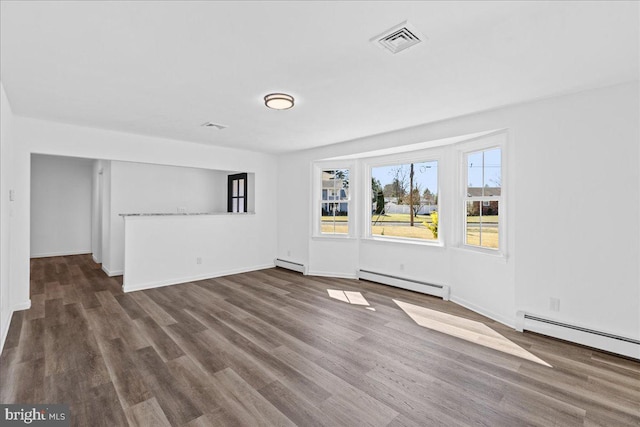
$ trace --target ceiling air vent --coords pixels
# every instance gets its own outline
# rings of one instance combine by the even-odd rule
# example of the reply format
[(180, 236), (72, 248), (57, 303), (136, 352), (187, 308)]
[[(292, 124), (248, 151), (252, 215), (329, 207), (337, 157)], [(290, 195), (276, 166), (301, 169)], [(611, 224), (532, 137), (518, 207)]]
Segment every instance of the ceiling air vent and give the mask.
[(202, 127), (213, 128), (220, 130), (227, 128), (228, 126), (211, 122), (206, 122), (201, 125)]
[(391, 53), (395, 54), (419, 43), (425, 38), (410, 24), (406, 20), (400, 24), (388, 30), (383, 33), (372, 38), (370, 41), (375, 44), (390, 51)]

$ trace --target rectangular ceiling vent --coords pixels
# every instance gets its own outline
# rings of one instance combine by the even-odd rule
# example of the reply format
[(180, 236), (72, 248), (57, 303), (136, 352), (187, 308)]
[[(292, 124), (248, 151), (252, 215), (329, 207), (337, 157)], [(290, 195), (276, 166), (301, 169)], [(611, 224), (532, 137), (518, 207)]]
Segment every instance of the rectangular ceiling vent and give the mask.
[(227, 128), (228, 126), (211, 122), (206, 122), (201, 125), (203, 127), (213, 128), (219, 130), (221, 130)]
[(381, 34), (374, 37), (369, 41), (379, 46), (386, 49), (392, 53), (395, 54), (419, 43), (425, 38), (410, 24), (406, 21), (405, 21), (398, 25), (397, 25)]

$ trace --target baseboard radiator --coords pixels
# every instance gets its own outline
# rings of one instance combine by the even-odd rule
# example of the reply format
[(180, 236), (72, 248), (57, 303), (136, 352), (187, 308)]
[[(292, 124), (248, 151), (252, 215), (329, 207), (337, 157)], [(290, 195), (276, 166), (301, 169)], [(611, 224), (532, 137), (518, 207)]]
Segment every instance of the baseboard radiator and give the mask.
[(444, 300), (449, 300), (449, 295), (450, 293), (449, 286), (429, 283), (412, 279), (404, 278), (397, 276), (365, 270), (358, 270), (358, 278), (364, 280), (380, 283), (405, 289), (440, 297)]
[(305, 265), (303, 264), (277, 258), (276, 260), (275, 258), (275, 266), (294, 271), (299, 272), (305, 275), (307, 274), (307, 270)]
[(640, 360), (640, 340), (575, 325), (533, 314), (521, 311), (517, 312), (517, 330), (522, 332), (526, 330), (561, 339), (573, 342)]

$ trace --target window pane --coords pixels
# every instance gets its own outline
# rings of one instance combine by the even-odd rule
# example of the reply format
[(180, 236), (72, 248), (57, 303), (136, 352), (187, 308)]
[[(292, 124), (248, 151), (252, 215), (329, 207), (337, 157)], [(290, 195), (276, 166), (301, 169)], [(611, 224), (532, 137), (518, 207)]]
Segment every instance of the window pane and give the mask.
[(467, 197), (474, 197), (483, 196), (482, 187), (484, 186), (483, 173), (483, 152), (476, 152), (467, 154)]
[(344, 202), (342, 203), (322, 203), (321, 210), (321, 233), (326, 234), (348, 234), (348, 203)]
[(488, 206), (482, 206), (482, 214), (481, 235), (482, 237), (480, 246), (488, 248), (497, 249), (499, 248), (499, 201), (490, 201)]
[(245, 199), (243, 198), (239, 198), (238, 201), (238, 212), (243, 212), (245, 211), (244, 206)]
[(241, 197), (245, 196), (244, 191), (245, 180), (241, 178), (238, 182), (238, 195)]
[(480, 201), (474, 201), (472, 202), (467, 202), (466, 207), (467, 214), (466, 221), (466, 226), (465, 243), (469, 245), (481, 246), (481, 218)]
[(501, 188), (501, 150), (497, 148), (490, 150), (484, 151), (484, 180), (483, 184), (484, 190), (484, 196), (500, 196)]
[(478, 201), (466, 202), (467, 215), (466, 220), (466, 225), (465, 244), (470, 245), (495, 249), (499, 248), (499, 201), (488, 201), (488, 204)]
[(335, 191), (336, 199), (341, 200), (349, 200), (349, 169), (343, 169), (336, 171), (335, 187)]
[(238, 212), (238, 200), (237, 198), (233, 198), (232, 201), (232, 212)]
[(322, 200), (349, 200), (349, 169), (339, 169), (337, 170), (322, 170)]
[(467, 154), (467, 197), (501, 196), (501, 148), (471, 153)]
[(371, 168), (371, 209), (370, 213), (371, 227), (371, 234), (375, 236), (409, 238), (427, 240), (436, 240), (438, 227), (437, 211), (438, 199), (438, 161), (422, 161), (418, 162), (377, 167)]
[(238, 180), (233, 180), (232, 183), (232, 197), (237, 197), (238, 195)]

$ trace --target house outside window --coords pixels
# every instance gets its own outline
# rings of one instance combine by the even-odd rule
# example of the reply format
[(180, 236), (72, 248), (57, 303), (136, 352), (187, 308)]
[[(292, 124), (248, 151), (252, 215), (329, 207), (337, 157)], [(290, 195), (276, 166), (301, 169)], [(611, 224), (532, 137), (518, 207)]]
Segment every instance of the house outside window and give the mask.
[(464, 209), (465, 215), (464, 230), (464, 244), (468, 246), (497, 250), (501, 249), (500, 244), (503, 225), (501, 209), (503, 205), (502, 176), (502, 150), (499, 146), (465, 153), (463, 163), (465, 168)]
[(350, 176), (350, 170), (345, 168), (340, 169), (323, 169), (321, 172), (321, 182), (322, 180), (320, 211), (320, 234), (349, 235)]

